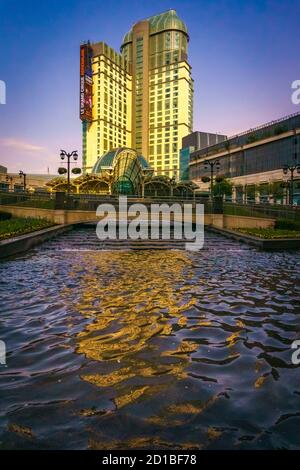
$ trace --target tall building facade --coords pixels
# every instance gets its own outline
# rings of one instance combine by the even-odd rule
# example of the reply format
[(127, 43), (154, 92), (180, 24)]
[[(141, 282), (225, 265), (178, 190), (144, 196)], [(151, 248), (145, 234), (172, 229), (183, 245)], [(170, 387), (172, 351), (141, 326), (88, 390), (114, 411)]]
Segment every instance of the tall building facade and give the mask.
[[(178, 17), (174, 9), (138, 22), (131, 29), (123, 38), (120, 55), (103, 43), (82, 45), (90, 51), (84, 55), (92, 61), (92, 116), (81, 113), (83, 124), (83, 165), (85, 170), (89, 171), (98, 158), (105, 152), (117, 147), (124, 146), (135, 148), (149, 163), (155, 173), (178, 178), (180, 169), (180, 150), (182, 138), (193, 130), (193, 81), (191, 77), (191, 68), (187, 61), (188, 33), (185, 24)], [(81, 105), (85, 102), (84, 91), (83, 67), (81, 67)]]
[[(82, 122), (83, 146), (82, 150), (83, 160), (83, 167), (85, 172), (90, 172), (98, 158), (111, 149), (124, 146), (131, 146), (132, 106), (132, 77), (129, 64), (125, 61), (123, 57), (106, 44), (100, 41), (99, 43), (82, 45), (81, 48), (85, 51), (85, 56), (90, 62), (92, 83), (91, 98), (84, 96), (80, 99), (81, 106), (80, 110)], [(82, 92), (82, 86), (80, 92), (88, 96), (88, 90)], [(82, 103), (85, 103), (85, 108), (82, 109)], [(88, 113), (91, 107), (91, 114)]]

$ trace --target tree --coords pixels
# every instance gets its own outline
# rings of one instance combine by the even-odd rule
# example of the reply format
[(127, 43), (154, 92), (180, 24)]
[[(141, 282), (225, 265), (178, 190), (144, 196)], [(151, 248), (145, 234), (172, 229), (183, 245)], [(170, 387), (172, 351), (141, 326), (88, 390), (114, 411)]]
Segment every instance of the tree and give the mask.
[(223, 177), (221, 181), (216, 181), (215, 185), (214, 183), (213, 192), (214, 196), (231, 196), (232, 194), (232, 189), (233, 185), (228, 179), (224, 178)]
[(265, 197), (269, 196), (271, 192), (270, 183), (261, 183), (259, 186), (259, 190), (260, 196), (265, 196)]
[(252, 185), (246, 185), (245, 191), (246, 193), (247, 200), (250, 200), (255, 201), (255, 199), (257, 191), (257, 186), (254, 184), (250, 184)]
[(270, 183), (270, 192), (274, 199), (282, 198), (284, 195), (284, 189), (286, 185), (282, 186), (282, 182), (272, 182), (274, 183)]

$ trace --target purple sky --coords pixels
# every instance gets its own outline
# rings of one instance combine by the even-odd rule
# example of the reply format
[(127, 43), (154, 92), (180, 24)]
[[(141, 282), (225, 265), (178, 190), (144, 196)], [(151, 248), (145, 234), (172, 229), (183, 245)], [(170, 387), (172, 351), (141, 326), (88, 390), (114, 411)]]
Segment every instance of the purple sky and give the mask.
[(176, 9), (178, 14), (186, 23), (190, 34), (189, 59), (195, 84), (194, 111), (194, 130), (224, 133), (230, 135), (298, 111), (300, 107), (291, 103), (291, 83), (300, 77), (299, 47), (300, 1), (266, 1), (262, 0), (242, 1), (233, 0), (215, 1), (146, 1), (58, 0), (45, 1), (35, 0), (0, 0), (0, 80), (5, 80), (7, 89), (6, 105), (0, 105), (0, 163), (8, 167), (9, 171), (45, 172), (55, 173), (59, 165), (59, 148), (68, 150), (81, 149), (81, 124), (78, 116), (79, 68), (79, 44), (85, 40), (98, 41), (103, 40), (118, 51), (123, 36), (136, 21), (172, 8)]

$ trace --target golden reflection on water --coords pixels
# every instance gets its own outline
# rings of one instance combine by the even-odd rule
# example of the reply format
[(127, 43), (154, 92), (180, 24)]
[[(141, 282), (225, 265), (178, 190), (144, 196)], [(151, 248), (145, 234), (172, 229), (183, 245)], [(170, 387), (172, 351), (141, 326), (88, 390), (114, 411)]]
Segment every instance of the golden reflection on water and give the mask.
[(101, 435), (94, 438), (89, 439), (89, 449), (94, 450), (113, 450), (136, 449), (161, 449), (178, 450), (182, 449), (187, 450), (200, 450), (204, 447), (202, 444), (191, 442), (185, 441), (187, 442), (176, 443), (165, 440), (157, 436), (149, 437), (137, 437), (132, 439), (124, 440), (115, 440), (105, 441), (105, 436)]
[(184, 312), (193, 307), (195, 301), (192, 297), (186, 284), (191, 272), (191, 262), (186, 253), (177, 251), (167, 252), (114, 252), (88, 253), (72, 274), (76, 279), (80, 273), (82, 280), (82, 292), (79, 300), (75, 306), (77, 310), (92, 321), (84, 330), (77, 335), (77, 352), (92, 360), (107, 364), (104, 371), (100, 368), (99, 373), (81, 375), (82, 379), (100, 387), (114, 387), (115, 396), (113, 401), (118, 409), (145, 397), (156, 393), (173, 380), (186, 377), (185, 370), (189, 362), (189, 356), (199, 346), (191, 341), (181, 340), (173, 334), (174, 328), (178, 329), (185, 328), (188, 322)]

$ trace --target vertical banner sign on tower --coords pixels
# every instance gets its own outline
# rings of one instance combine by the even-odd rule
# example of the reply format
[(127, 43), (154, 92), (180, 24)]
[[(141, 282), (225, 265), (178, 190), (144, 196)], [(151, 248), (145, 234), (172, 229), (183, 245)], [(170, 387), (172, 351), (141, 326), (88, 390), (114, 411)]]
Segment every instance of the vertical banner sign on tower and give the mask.
[(92, 65), (91, 61), (92, 55), (92, 50), (90, 44), (86, 44), (80, 46), (80, 116), (81, 120), (92, 121)]

